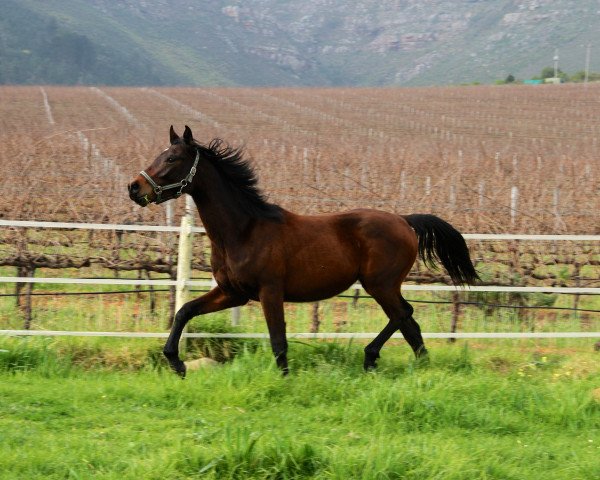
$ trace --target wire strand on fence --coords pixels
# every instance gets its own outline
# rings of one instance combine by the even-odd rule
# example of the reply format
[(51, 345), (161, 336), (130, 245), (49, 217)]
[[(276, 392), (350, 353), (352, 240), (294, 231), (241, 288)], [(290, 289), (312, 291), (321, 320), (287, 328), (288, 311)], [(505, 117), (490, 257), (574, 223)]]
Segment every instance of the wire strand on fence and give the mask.
[[(600, 338), (600, 332), (503, 332), (499, 333), (481, 332), (459, 332), (450, 333), (440, 332), (438, 333), (423, 333), (423, 338), (438, 339), (543, 339), (568, 338)], [(168, 338), (169, 332), (108, 332), (74, 331), (26, 330), (0, 330), (0, 335), (11, 336), (64, 336), (97, 337), (142, 338)], [(306, 333), (287, 333), (287, 338), (292, 339), (296, 338), (311, 339), (371, 339), (380, 334), (374, 332), (354, 333)], [(190, 338), (226, 338), (249, 339), (269, 339), (268, 333), (184, 333), (181, 337)], [(401, 334), (396, 333), (391, 337), (395, 340), (404, 340)]]
[[(530, 305), (511, 305), (481, 302), (463, 301), (421, 300), (411, 299), (407, 298), (406, 301), (410, 303), (453, 305), (462, 305), (477, 306), (491, 308), (547, 310), (568, 311), (590, 313), (600, 313), (600, 310), (579, 308)], [(92, 295), (113, 295), (151, 293), (149, 294), (170, 292), (170, 289), (155, 289), (151, 290), (145, 289), (133, 289), (135, 290), (117, 291), (70, 292), (33, 292), (28, 295), (35, 296), (52, 296), (56, 297), (65, 296)], [(337, 295), (336, 298), (363, 299), (373, 299), (368, 295)], [(26, 295), (22, 293), (12, 293), (10, 294), (0, 294), (0, 297), (16, 297)], [(191, 290), (191, 292), (202, 293), (209, 292), (207, 290)]]
[[(429, 284), (425, 285), (403, 284), (402, 291), (439, 291), (462, 292), (493, 292), (516, 293), (553, 293), (587, 295), (600, 295), (600, 287), (569, 287), (535, 286), (522, 287), (512, 286), (476, 286), (460, 287), (449, 285), (439, 285)], [(0, 277), (0, 283), (24, 283), (69, 284), (94, 285), (122, 285), (145, 286), (174, 286), (178, 284), (176, 280), (160, 279), (149, 280), (145, 279), (127, 279), (93, 278), (29, 277)], [(205, 287), (214, 285), (212, 281), (204, 280), (189, 280), (184, 283), (190, 287)], [(355, 284), (350, 289), (362, 289), (361, 284)]]

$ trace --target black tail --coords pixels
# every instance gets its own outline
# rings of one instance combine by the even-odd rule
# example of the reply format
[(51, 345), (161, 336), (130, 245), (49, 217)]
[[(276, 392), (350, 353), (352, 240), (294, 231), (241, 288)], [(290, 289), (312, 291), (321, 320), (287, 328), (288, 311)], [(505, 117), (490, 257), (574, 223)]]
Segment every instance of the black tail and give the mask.
[(473, 284), (479, 277), (470, 258), (469, 251), (465, 241), (460, 232), (445, 221), (433, 215), (423, 214), (412, 214), (404, 217), (417, 234), (418, 240), (418, 254), (428, 268), (437, 269), (436, 260), (442, 263), (455, 285)]

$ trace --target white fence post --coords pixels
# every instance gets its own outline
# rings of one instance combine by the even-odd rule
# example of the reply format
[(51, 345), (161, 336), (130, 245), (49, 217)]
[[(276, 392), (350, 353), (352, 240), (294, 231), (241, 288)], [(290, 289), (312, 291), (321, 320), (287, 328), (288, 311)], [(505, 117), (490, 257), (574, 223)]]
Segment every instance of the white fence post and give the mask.
[(193, 200), (191, 196), (186, 196), (186, 204), (185, 213), (181, 220), (181, 231), (179, 237), (179, 241), (176, 286), (175, 313), (177, 313), (187, 300), (187, 296), (189, 288), (186, 283), (191, 277), (192, 249), (193, 231), (192, 232), (193, 222)]
[(511, 189), (510, 209), (511, 225), (512, 226), (514, 226), (516, 221), (517, 212), (518, 196), (518, 187), (514, 186)]
[(233, 307), (231, 310), (231, 324), (234, 328), (235, 327), (239, 326), (241, 311), (240, 307)]

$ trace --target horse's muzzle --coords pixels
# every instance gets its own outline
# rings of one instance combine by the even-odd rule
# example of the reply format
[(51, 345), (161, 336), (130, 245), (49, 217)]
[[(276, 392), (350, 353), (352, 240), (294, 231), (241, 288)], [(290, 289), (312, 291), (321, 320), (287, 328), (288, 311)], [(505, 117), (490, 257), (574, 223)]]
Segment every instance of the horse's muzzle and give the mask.
[(147, 206), (151, 201), (148, 194), (144, 195), (140, 193), (141, 188), (139, 183), (136, 181), (134, 181), (128, 185), (129, 196), (131, 200), (132, 200), (139, 205), (143, 207)]

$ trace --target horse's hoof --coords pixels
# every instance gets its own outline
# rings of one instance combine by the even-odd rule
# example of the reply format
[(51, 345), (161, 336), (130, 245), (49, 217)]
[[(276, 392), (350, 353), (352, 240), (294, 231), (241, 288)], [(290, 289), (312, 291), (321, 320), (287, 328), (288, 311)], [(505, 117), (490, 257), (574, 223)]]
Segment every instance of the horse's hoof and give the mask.
[(377, 367), (376, 362), (370, 363), (365, 362), (363, 366), (366, 373), (367, 372), (375, 372)]
[(377, 366), (377, 358), (368, 358), (370, 359), (365, 358), (363, 366), (366, 373), (367, 372), (372, 372), (376, 370)]
[(424, 345), (420, 346), (415, 352), (416, 359), (417, 358), (421, 358), (426, 359), (424, 358), (429, 358), (429, 353), (427, 349), (426, 349)]
[(377, 367), (377, 361), (380, 357), (379, 353), (371, 353), (367, 351), (365, 351), (365, 355), (364, 364), (363, 364), (365, 372), (374, 371)]
[(181, 361), (177, 361), (179, 362), (174, 362), (170, 364), (171, 368), (173, 371), (175, 373), (183, 379), (185, 378), (187, 369), (185, 364)]
[(430, 364), (430, 358), (429, 353), (425, 347), (422, 347), (415, 352), (416, 362), (414, 362), (418, 365), (422, 366), (426, 366)]

